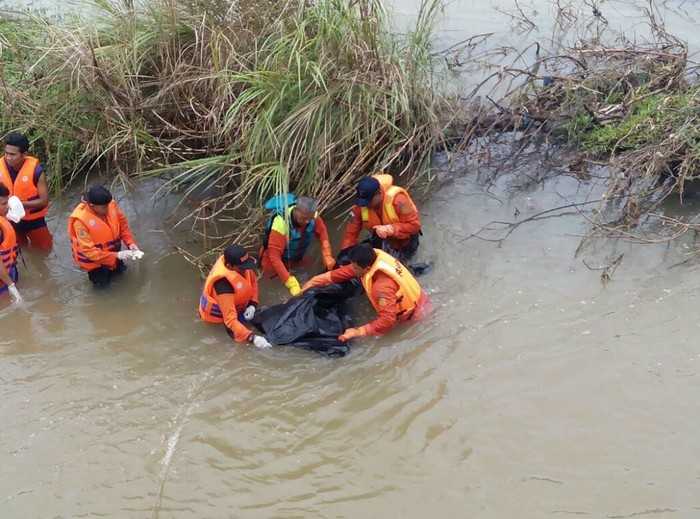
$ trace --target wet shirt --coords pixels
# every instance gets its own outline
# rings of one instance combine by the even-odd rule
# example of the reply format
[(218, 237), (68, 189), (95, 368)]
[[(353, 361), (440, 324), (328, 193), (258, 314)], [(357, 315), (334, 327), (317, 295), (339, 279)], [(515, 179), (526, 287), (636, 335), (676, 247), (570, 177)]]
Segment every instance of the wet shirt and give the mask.
[[(421, 224), (419, 214), (415, 207), (404, 193), (400, 193), (394, 199), (394, 207), (399, 218), (399, 222), (392, 224), (395, 230), (395, 234), (390, 238), (395, 241), (406, 240), (421, 231)], [(360, 234), (363, 228), (363, 224), (360, 206), (354, 205), (351, 210), (351, 218), (346, 227), (341, 245), (341, 249), (356, 245), (358, 242)], [(381, 207), (377, 212), (381, 215)], [(381, 217), (377, 219), (381, 222)]]
[[(268, 246), (265, 252), (266, 259), (270, 264), (275, 273), (283, 283), (291, 276), (283, 259), (283, 254), (288, 242), (288, 236), (271, 229), (268, 240)], [(315, 219), (315, 225), (314, 234), (320, 242), (323, 257), (332, 256), (328, 232), (326, 225), (320, 216)], [(298, 230), (303, 231), (297, 227)]]
[[(378, 302), (379, 309), (377, 318), (364, 326), (366, 331), (366, 335), (382, 335), (386, 333), (396, 325), (398, 319), (397, 317), (400, 310), (397, 301), (397, 293), (400, 287), (395, 281), (385, 274), (381, 272), (377, 272), (374, 276), (374, 282), (372, 288), (372, 294), (367, 295), (372, 299)], [(354, 268), (350, 264), (331, 271), (331, 281), (334, 283), (340, 283), (357, 277)]]

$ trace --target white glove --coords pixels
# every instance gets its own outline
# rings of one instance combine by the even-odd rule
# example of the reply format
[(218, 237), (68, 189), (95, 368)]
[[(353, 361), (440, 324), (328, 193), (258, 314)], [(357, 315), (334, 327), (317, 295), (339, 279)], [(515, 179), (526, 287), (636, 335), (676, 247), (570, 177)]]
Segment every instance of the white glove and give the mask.
[(247, 306), (243, 313), (244, 318), (248, 321), (250, 321), (254, 318), (256, 310), (256, 308), (254, 305), (251, 305)]
[(25, 216), (26, 212), (22, 203), (20, 199), (16, 196), (11, 196), (8, 200), (8, 211), (6, 217), (13, 222), (17, 223)]
[(132, 251), (132, 255), (131, 259), (135, 260), (139, 260), (143, 258), (144, 257), (144, 253), (140, 250), (136, 244), (133, 244), (129, 246), (129, 250)]
[(15, 303), (20, 304), (18, 303), (22, 303), (23, 300), (15, 284), (14, 283), (8, 286), (8, 290)]
[(264, 349), (271, 348), (272, 344), (263, 336), (255, 335), (253, 339), (253, 343), (257, 348)]
[(133, 252), (130, 250), (121, 250), (117, 252), (117, 258), (120, 260), (133, 259)]

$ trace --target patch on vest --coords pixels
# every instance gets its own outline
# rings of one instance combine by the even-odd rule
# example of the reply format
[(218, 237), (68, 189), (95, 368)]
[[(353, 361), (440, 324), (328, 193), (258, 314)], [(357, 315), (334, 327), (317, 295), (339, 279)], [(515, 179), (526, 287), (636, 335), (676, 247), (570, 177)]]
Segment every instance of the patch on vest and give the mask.
[(94, 227), (96, 225), (96, 221), (94, 219), (90, 219), (88, 223), (89, 223), (89, 225)]
[(22, 181), (25, 182), (29, 182), (29, 177), (25, 175), (25, 176), (22, 177)]
[(239, 291), (240, 290), (243, 288), (243, 284), (242, 282), (238, 282), (236, 285), (236, 287)]

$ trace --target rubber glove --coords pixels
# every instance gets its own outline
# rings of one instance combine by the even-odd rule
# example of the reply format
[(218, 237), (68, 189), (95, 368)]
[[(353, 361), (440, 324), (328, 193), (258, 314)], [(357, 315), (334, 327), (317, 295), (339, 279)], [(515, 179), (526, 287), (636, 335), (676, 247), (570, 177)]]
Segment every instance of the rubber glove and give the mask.
[(131, 259), (134, 260), (139, 260), (143, 258), (144, 256), (144, 252), (139, 249), (138, 245), (134, 244), (130, 244), (128, 248), (132, 253)]
[(128, 259), (133, 259), (133, 251), (129, 250), (121, 250), (117, 252), (117, 259), (122, 260), (122, 261)]
[(379, 225), (372, 227), (377, 236), (382, 239), (385, 239), (394, 235), (395, 231), (393, 225), (390, 224), (386, 225)]
[(19, 291), (14, 283), (8, 286), (8, 291), (12, 298), (14, 302), (18, 304), (22, 303), (23, 299), (20, 294)]
[(284, 282), (285, 286), (289, 291), (292, 296), (300, 295), (301, 291), (301, 287), (299, 281), (294, 276), (290, 276), (285, 283)]
[(8, 200), (8, 211), (6, 215), (7, 219), (15, 223), (17, 223), (25, 216), (26, 212), (22, 203), (20, 199), (16, 196), (11, 196)]
[(256, 310), (256, 307), (253, 305), (248, 305), (244, 311), (243, 314), (245, 320), (250, 321), (254, 318)]
[(365, 336), (366, 332), (364, 327), (360, 327), (358, 328), (350, 328), (346, 329), (344, 333), (338, 337), (338, 340), (342, 342), (346, 342), (349, 340), (360, 337)]
[(272, 344), (263, 336), (258, 335), (254, 335), (252, 341), (255, 347), (262, 349), (267, 349), (272, 347)]
[(332, 284), (331, 273), (327, 272), (313, 277), (303, 286), (303, 291), (306, 291), (310, 289), (323, 287)]

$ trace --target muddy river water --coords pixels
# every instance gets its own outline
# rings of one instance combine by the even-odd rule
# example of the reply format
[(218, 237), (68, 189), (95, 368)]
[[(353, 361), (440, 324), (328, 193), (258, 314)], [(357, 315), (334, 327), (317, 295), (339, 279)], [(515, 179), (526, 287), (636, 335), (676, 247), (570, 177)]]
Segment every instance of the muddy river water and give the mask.
[[(168, 199), (154, 203), (149, 189), (135, 189), (121, 199), (146, 258), (108, 292), (95, 292), (71, 262), (64, 221), (77, 199), (68, 196), (52, 205), (49, 223), (56, 237), (56, 250), (46, 258), (28, 252), (20, 283), (27, 304), (0, 310), (0, 518), (124, 517), (129, 518), (401, 518), (450, 517), (512, 519), (555, 517), (628, 518), (700, 518), (700, 443), (698, 409), (700, 390), (699, 300), (700, 268), (696, 263), (670, 268), (685, 257), (683, 246), (605, 244), (588, 256), (589, 268), (573, 255), (588, 224), (577, 214), (522, 225), (501, 245), (476, 239), (461, 240), (491, 220), (522, 219), (546, 209), (590, 197), (591, 188), (570, 177), (558, 177), (525, 192), (512, 193), (506, 176), (487, 193), (470, 170), (431, 195), (421, 206), (425, 233), (420, 259), (434, 261), (434, 269), (420, 279), (436, 305), (432, 320), (357, 344), (349, 356), (335, 360), (292, 349), (257, 350), (233, 346), (222, 329), (198, 322), (194, 312), (202, 282), (190, 264), (171, 252), (173, 244), (187, 239), (187, 230), (171, 231), (167, 218), (174, 204)], [(624, 251), (624, 260), (606, 287), (594, 267)], [(474, 33), (490, 21), (487, 5), (463, 1), (475, 8)], [(263, 302), (275, 302), (283, 291), (263, 283)], [(470, 11), (458, 10), (457, 15), (469, 21)]]

